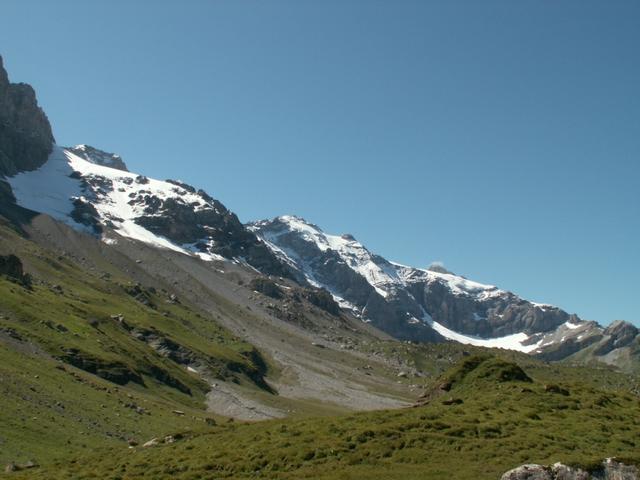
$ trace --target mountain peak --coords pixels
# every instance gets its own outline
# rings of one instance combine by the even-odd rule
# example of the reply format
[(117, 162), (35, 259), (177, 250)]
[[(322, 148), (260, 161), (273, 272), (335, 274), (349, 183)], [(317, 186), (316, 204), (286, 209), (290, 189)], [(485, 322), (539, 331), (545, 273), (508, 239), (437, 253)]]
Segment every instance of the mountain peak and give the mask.
[(249, 228), (261, 238), (269, 248), (309, 283), (327, 289), (338, 303), (375, 326), (398, 338), (422, 341), (445, 338), (474, 345), (507, 348), (530, 352), (540, 347), (550, 345), (548, 334), (560, 328), (564, 333), (585, 323), (558, 308), (527, 301), (514, 294), (491, 285), (482, 284), (452, 273), (437, 261), (425, 269), (401, 265), (374, 254), (348, 234), (334, 235), (326, 233), (317, 226), (297, 216), (287, 215), (252, 224)]
[(281, 215), (283, 216), (275, 217), (274, 221), (285, 224), (289, 226), (294, 229), (305, 229), (310, 228), (320, 233), (324, 231), (317, 225), (308, 221), (301, 216), (293, 215)]
[(120, 156), (116, 154), (104, 151), (88, 145), (82, 144), (67, 149), (76, 155), (91, 163), (127, 172), (129, 171), (126, 165)]

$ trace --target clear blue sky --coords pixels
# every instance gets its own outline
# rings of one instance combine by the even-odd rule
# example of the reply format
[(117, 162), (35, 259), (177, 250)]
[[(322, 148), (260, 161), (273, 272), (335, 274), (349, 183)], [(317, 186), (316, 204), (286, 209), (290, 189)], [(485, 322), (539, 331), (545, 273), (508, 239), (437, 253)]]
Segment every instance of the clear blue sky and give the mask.
[(372, 1), (53, 1), (3, 0), (0, 10), (0, 49), (12, 80), (33, 83), (50, 118), (59, 144), (87, 143), (122, 155), (132, 170), (159, 178), (179, 178), (209, 191), (246, 221), (290, 213), (298, 214), (334, 233), (350, 232), (373, 251), (400, 262), (423, 267), (437, 259), (457, 273), (512, 290), (532, 300), (551, 303), (603, 323), (620, 318), (640, 322), (640, 1), (625, 1)]

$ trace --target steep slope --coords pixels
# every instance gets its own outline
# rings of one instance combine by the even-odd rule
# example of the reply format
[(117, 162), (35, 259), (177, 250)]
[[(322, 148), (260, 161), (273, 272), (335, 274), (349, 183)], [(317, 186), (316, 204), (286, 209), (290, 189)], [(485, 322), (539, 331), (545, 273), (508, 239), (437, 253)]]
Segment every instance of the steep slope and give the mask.
[(21, 171), (30, 170), (37, 168), (46, 162), (54, 141), (49, 121), (37, 102), (34, 90), (31, 86), (21, 83), (10, 83), (7, 73), (4, 68), (2, 56), (0, 56), (0, 204), (14, 201), (10, 186), (2, 179), (6, 175), (11, 175)]
[(0, 176), (14, 174), (20, 171), (35, 169), (44, 163), (52, 149), (53, 137), (48, 119), (37, 103), (35, 92), (31, 86), (23, 83), (10, 83), (4, 66), (2, 57), (0, 55)]
[[(107, 445), (125, 445), (130, 438), (141, 443), (153, 437), (201, 427), (207, 419), (221, 415), (247, 420), (399, 407), (410, 404), (419, 393), (419, 378), (435, 373), (463, 354), (461, 350), (437, 349), (439, 362), (429, 363), (437, 354), (416, 346), (402, 346), (355, 319), (329, 312), (311, 295), (314, 291), (280, 279), (271, 291), (253, 280), (267, 281), (250, 268), (228, 261), (206, 260), (123, 237), (114, 246), (40, 214), (18, 232), (0, 216), (0, 371), (2, 443), (0, 462), (26, 463), (30, 458), (44, 464), (55, 457)], [(413, 365), (414, 357), (428, 365)]]
[(284, 216), (253, 223), (247, 227), (260, 237), (270, 249), (294, 270), (299, 278), (303, 278), (314, 285), (326, 288), (342, 306), (350, 309), (364, 320), (401, 339), (418, 340), (433, 339), (435, 334), (446, 339), (479, 346), (506, 348), (544, 356), (553, 360), (564, 359), (597, 343), (592, 359), (609, 355), (609, 360), (620, 354), (619, 349), (628, 347), (639, 339), (636, 328), (625, 322), (614, 328), (605, 329), (594, 322), (586, 322), (554, 306), (527, 301), (508, 291), (469, 280), (440, 268), (422, 269), (397, 264), (372, 253), (349, 234), (340, 236), (326, 234), (317, 226), (295, 216)]
[(115, 241), (120, 236), (137, 239), (155, 246), (197, 256), (206, 260), (225, 258), (247, 264), (267, 274), (288, 276), (289, 272), (261, 242), (239, 222), (238, 218), (218, 201), (212, 198), (203, 191), (177, 181), (159, 181), (129, 172), (119, 156), (82, 145), (71, 149), (55, 146), (47, 161), (36, 170), (19, 173), (7, 179), (19, 206), (38, 212), (45, 213), (75, 228), (97, 235), (102, 235), (105, 241)]
[[(2, 441), (0, 461), (46, 460), (51, 457), (63, 455), (71, 449), (81, 451), (97, 445), (124, 444), (130, 439), (140, 440), (165, 432), (167, 428), (192, 428), (212, 416), (204, 408), (209, 385), (207, 379), (233, 380), (260, 391), (264, 387), (263, 359), (251, 345), (232, 335), (209, 318), (206, 313), (172, 296), (169, 287), (150, 288), (133, 281), (126, 271), (109, 261), (109, 257), (93, 256), (100, 262), (92, 269), (69, 253), (78, 238), (68, 237), (66, 251), (54, 251), (22, 237), (0, 216), (0, 266), (0, 312), (0, 373)], [(189, 412), (189, 417), (173, 411)], [(27, 227), (37, 237), (38, 231)]]

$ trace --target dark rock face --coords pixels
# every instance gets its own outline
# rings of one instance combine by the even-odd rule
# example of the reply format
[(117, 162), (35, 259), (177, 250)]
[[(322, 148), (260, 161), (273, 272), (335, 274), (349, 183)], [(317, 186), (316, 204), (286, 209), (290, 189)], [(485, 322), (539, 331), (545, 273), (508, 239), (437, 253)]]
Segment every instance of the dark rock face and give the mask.
[[(531, 335), (537, 333), (551, 331), (567, 321), (579, 321), (578, 317), (553, 306), (535, 304), (525, 300), (510, 292), (487, 286), (474, 290), (474, 285), (467, 291), (458, 291), (450, 285), (450, 278), (466, 280), (462, 277), (458, 277), (448, 272), (441, 275), (441, 269), (430, 269), (426, 272), (408, 267), (403, 268), (404, 287), (410, 295), (431, 317), (435, 321), (457, 332), (467, 335), (488, 338), (505, 336), (521, 332)], [(433, 272), (435, 276), (427, 272)]]
[(302, 289), (302, 296), (312, 304), (321, 309), (335, 316), (339, 316), (341, 311), (339, 305), (334, 300), (330, 293), (324, 289)]
[[(556, 361), (561, 360), (590, 346), (603, 340), (602, 328), (595, 322), (591, 321), (589, 322), (583, 322), (584, 327), (579, 331), (577, 335), (572, 332), (568, 332), (559, 339), (557, 337), (555, 342), (541, 351), (538, 356), (548, 361)], [(535, 337), (531, 340), (537, 341), (539, 339)], [(556, 341), (563, 339), (563, 341)]]
[(92, 163), (99, 165), (124, 171), (128, 171), (127, 166), (119, 155), (103, 151), (88, 145), (78, 145), (78, 146), (67, 149), (76, 155)]
[(225, 206), (199, 189), (196, 193), (204, 200), (199, 205), (187, 203), (179, 196), (164, 199), (140, 192), (128, 203), (144, 207), (144, 215), (136, 218), (135, 222), (155, 234), (160, 235), (179, 245), (193, 245), (195, 249), (229, 258), (241, 258), (253, 267), (266, 274), (289, 277), (291, 273), (255, 235), (244, 227), (235, 214), (228, 210)]
[(72, 200), (73, 209), (70, 215), (73, 220), (80, 224), (90, 227), (95, 234), (98, 234), (102, 232), (102, 227), (98, 219), (98, 213), (94, 205), (82, 198), (76, 198)]
[(109, 361), (98, 358), (74, 348), (67, 350), (61, 358), (65, 363), (68, 363), (78, 368), (120, 385), (124, 385), (131, 382), (144, 385), (142, 377), (136, 372), (123, 363), (116, 361)]
[(283, 297), (283, 292), (281, 288), (272, 280), (264, 277), (256, 277), (249, 282), (249, 288), (262, 294), (275, 299), (279, 299)]
[(16, 200), (10, 185), (4, 180), (0, 179), (0, 204), (4, 203), (7, 204), (12, 204), (16, 202)]
[(9, 255), (0, 255), (0, 275), (6, 275), (10, 279), (22, 285), (27, 288), (31, 288), (32, 281), (31, 276), (24, 272), (22, 262), (16, 255), (11, 254)]
[(9, 82), (7, 73), (3, 66), (2, 57), (0, 57), (0, 176), (11, 176), (21, 171), (32, 170), (36, 169), (45, 163), (52, 150), (54, 140), (49, 122), (44, 112), (38, 105), (33, 87), (23, 83), (13, 84)]
[(597, 355), (605, 355), (615, 349), (628, 346), (635, 341), (640, 331), (630, 323), (618, 320), (609, 325), (604, 331), (604, 340), (598, 346), (594, 352)]
[(0, 274), (3, 274), (13, 278), (19, 279), (24, 275), (22, 263), (16, 255), (11, 254), (4, 256), (0, 256)]

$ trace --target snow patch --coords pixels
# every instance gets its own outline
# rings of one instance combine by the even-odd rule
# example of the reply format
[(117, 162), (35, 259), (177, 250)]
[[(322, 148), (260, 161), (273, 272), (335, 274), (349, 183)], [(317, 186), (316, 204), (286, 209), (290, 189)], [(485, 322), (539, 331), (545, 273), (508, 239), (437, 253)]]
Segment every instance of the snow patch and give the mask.
[(494, 338), (483, 338), (461, 334), (450, 329), (433, 320), (430, 315), (425, 312), (422, 320), (430, 326), (441, 335), (446, 338), (464, 344), (490, 348), (497, 348), (520, 351), (526, 353), (532, 352), (538, 347), (540, 342), (528, 345), (523, 345), (530, 337), (526, 334), (522, 332), (502, 337)]
[[(13, 177), (7, 179), (11, 186), (18, 204), (26, 208), (46, 214), (77, 229), (91, 231), (88, 227), (77, 223), (70, 217), (73, 207), (73, 198), (83, 198), (83, 181), (100, 180), (109, 186), (104, 188), (100, 187), (93, 189), (97, 201), (91, 201), (101, 219), (109, 221), (118, 234), (156, 247), (198, 257), (204, 260), (226, 260), (221, 256), (196, 250), (193, 245), (177, 245), (164, 237), (155, 234), (136, 223), (135, 219), (145, 214), (145, 206), (130, 202), (132, 198), (141, 194), (155, 196), (163, 200), (179, 197), (187, 204), (196, 205), (196, 210), (211, 207), (204, 205), (200, 196), (172, 183), (143, 177), (133, 173), (112, 168), (85, 160), (71, 151), (55, 145), (48, 161), (37, 170), (20, 173)], [(110, 245), (117, 240), (103, 236), (102, 240)]]

